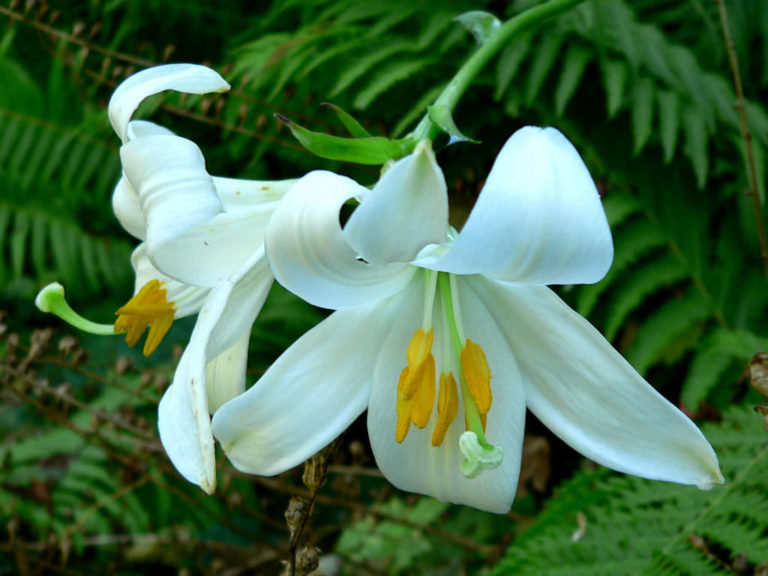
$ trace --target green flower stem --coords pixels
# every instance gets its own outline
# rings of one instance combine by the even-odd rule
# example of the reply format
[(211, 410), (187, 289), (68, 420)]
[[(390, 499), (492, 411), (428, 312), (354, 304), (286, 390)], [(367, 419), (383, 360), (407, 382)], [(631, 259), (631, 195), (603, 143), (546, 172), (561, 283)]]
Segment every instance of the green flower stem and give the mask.
[[(583, 2), (585, 0), (550, 0), (550, 1), (525, 11), (504, 23), (470, 58), (456, 74), (435, 102), (433, 106), (445, 106), (452, 112), (476, 76), (485, 66), (508, 42), (511, 37), (521, 31), (546, 19), (566, 11)], [(417, 140), (427, 139), (432, 140), (439, 134), (440, 130), (426, 115), (414, 132)]]

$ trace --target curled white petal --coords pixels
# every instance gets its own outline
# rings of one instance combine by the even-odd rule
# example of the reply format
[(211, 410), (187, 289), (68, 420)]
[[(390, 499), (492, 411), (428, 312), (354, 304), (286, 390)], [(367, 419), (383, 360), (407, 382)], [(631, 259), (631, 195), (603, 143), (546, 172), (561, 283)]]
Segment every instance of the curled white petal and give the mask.
[(206, 369), (206, 387), (208, 398), (208, 410), (213, 414), (221, 405), (237, 396), (245, 391), (246, 377), (246, 369), (250, 331), (245, 331), (236, 343), (208, 362)]
[(191, 64), (167, 64), (146, 69), (130, 76), (119, 85), (111, 97), (108, 108), (108, 115), (113, 128), (123, 142), (128, 141), (128, 124), (134, 112), (145, 98), (163, 91), (170, 90), (194, 94), (202, 94), (212, 92), (224, 92), (230, 88), (229, 84), (215, 71), (204, 66)]
[(416, 263), (432, 269), (461, 274), (481, 274), (507, 281), (547, 284), (591, 283), (599, 281), (609, 269), (614, 254), (611, 235), (596, 187), (577, 151), (560, 132), (552, 128), (543, 129), (528, 126), (516, 132), (507, 142), (498, 156), (471, 214), (450, 250), (441, 255), (428, 248), (420, 256)]
[(395, 263), (377, 266), (361, 261), (345, 239), (339, 221), (339, 213), (343, 204), (351, 198), (363, 196), (367, 190), (348, 178), (324, 171), (315, 171), (301, 178), (288, 192), (273, 214), (268, 226), (266, 236), (267, 254), (276, 279), (288, 289), (313, 305), (334, 309), (347, 308), (390, 296), (400, 290), (414, 274), (415, 268), (406, 264)]
[(125, 176), (122, 175), (116, 186), (112, 196), (112, 204), (113, 210), (119, 222), (128, 233), (141, 240), (146, 239), (146, 220), (144, 216), (138, 194)]
[(167, 275), (184, 283), (210, 287), (233, 275), (250, 256), (262, 246), (267, 222), (274, 208), (273, 203), (226, 211), (216, 189), (213, 178), (206, 172), (204, 159), (198, 147), (191, 141), (171, 135), (158, 135), (139, 138), (124, 145), (121, 150), (125, 176), (138, 194), (147, 223), (146, 241), (149, 256), (158, 269)]
[(448, 221), (448, 207), (447, 188), (443, 174), (427, 141), (423, 141), (413, 153), (399, 160), (387, 170), (361, 205), (357, 207), (344, 228), (344, 234), (350, 245), (368, 262), (374, 264), (384, 264), (392, 262), (408, 262), (414, 259), (422, 248), (431, 243), (441, 243), (447, 241)]

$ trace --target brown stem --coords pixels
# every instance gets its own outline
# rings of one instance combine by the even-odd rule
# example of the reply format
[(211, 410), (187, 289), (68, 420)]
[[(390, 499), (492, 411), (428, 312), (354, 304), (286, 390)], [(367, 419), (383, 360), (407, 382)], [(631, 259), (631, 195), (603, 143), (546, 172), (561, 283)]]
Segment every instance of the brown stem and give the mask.
[(752, 203), (755, 216), (760, 252), (766, 274), (768, 276), (768, 245), (760, 203), (752, 144), (752, 136), (747, 122), (745, 101), (737, 56), (731, 34), (726, 6), (724, 0), (717, 0), (718, 4), (721, 24), (736, 93), (741, 135), (744, 141), (746, 154), (746, 165), (749, 181), (749, 189), (747, 193), (752, 199)]

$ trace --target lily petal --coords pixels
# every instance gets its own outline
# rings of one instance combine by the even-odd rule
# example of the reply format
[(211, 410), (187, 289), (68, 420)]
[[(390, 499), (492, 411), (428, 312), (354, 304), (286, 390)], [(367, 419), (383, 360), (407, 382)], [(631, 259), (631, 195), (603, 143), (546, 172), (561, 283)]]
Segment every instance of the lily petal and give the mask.
[(288, 192), (273, 214), (268, 226), (266, 236), (267, 254), (276, 279), (288, 289), (313, 305), (333, 309), (348, 308), (388, 297), (403, 288), (415, 273), (415, 268), (406, 264), (396, 263), (374, 266), (362, 261), (346, 241), (339, 222), (339, 213), (343, 204), (351, 198), (364, 196), (369, 191), (349, 178), (324, 171), (314, 171), (301, 178)]
[(213, 432), (233, 465), (244, 472), (268, 476), (278, 474), (301, 463), (327, 445), (352, 423), (366, 408), (369, 396), (371, 367), (375, 361), (380, 344), (401, 312), (400, 298), (396, 297), (347, 310), (337, 311), (295, 342), (250, 389), (220, 407), (213, 417)]
[(131, 117), (140, 104), (145, 98), (163, 91), (170, 90), (194, 94), (203, 94), (213, 92), (223, 92), (229, 90), (230, 86), (217, 72), (204, 66), (191, 64), (167, 64), (146, 69), (130, 76), (119, 85), (111, 97), (108, 108), (108, 115), (113, 128), (124, 143), (128, 140), (128, 124)]
[(607, 273), (613, 259), (613, 246), (610, 232), (597, 190), (587, 169), (574, 147), (560, 132), (553, 128), (525, 127), (515, 133), (507, 142), (498, 156), (472, 212), (453, 245), (447, 251), (430, 249), (423, 252), (417, 264), (428, 268), (460, 274), (482, 274), (506, 281), (548, 284), (594, 283)]
[[(198, 485), (208, 493), (212, 493), (216, 486), (214, 449), (208, 400), (210, 394), (217, 402), (237, 391), (237, 386), (225, 388), (219, 380), (214, 382), (214, 390), (208, 391), (206, 378), (208, 373), (209, 360), (231, 352), (243, 354), (232, 349), (249, 337), (251, 326), (263, 303), (272, 278), (264, 280), (266, 266), (263, 252), (254, 254), (244, 265), (232, 281), (222, 281), (212, 289), (199, 314), (188, 345), (183, 353), (171, 384), (160, 402), (158, 418), (160, 437), (167, 454), (178, 471), (189, 481)], [(244, 365), (242, 359), (233, 358), (232, 364)]]
[(213, 181), (218, 196), (227, 212), (231, 212), (241, 209), (250, 210), (255, 206), (266, 210), (273, 211), (277, 204), (287, 192), (298, 180), (293, 179), (278, 181), (265, 181), (228, 178), (213, 176)]
[[(439, 499), (497, 513), (506, 513), (514, 500), (519, 475), (525, 419), (525, 400), (521, 378), (515, 360), (485, 307), (460, 288), (459, 298), (464, 309), (466, 335), (483, 348), (492, 371), (493, 405), (488, 414), (486, 434), (488, 441), (502, 448), (504, 455), (500, 466), (471, 479), (464, 476), (461, 471), (463, 456), (459, 447), (459, 439), (465, 430), (463, 402), (440, 447), (433, 447), (431, 441), (437, 418), (436, 402), (428, 425), (423, 430), (412, 426), (401, 445), (395, 440), (397, 384), (400, 372), (405, 365), (407, 345), (422, 318), (423, 300), (412, 299), (401, 309), (400, 320), (395, 324), (381, 347), (381, 353), (375, 365), (368, 417), (369, 436), (377, 464), (390, 482), (402, 490), (430, 495)], [(442, 308), (435, 307), (435, 344), (432, 350), (439, 370), (457, 372), (452, 352), (445, 353), (439, 342), (450, 339)]]
[(529, 409), (558, 436), (575, 449), (596, 462), (619, 471), (647, 478), (708, 487), (723, 481), (715, 453), (696, 425), (648, 384), (599, 332), (546, 287), (507, 284), (476, 277), (467, 279), (473, 290), (489, 309), (494, 310), (494, 316), (520, 366), (525, 385), (525, 396)]
[(122, 175), (116, 186), (112, 196), (112, 204), (113, 210), (119, 222), (128, 233), (141, 240), (145, 240), (147, 224), (141, 206), (138, 194), (126, 177)]
[(372, 264), (383, 264), (393, 262), (410, 262), (426, 244), (446, 242), (448, 235), (448, 202), (446, 181), (428, 142), (423, 141), (413, 153), (401, 159), (388, 169), (362, 203), (354, 212), (344, 228), (344, 235), (349, 243), (363, 259)]
[(245, 391), (246, 369), (250, 331), (246, 331), (236, 343), (209, 362), (206, 370), (206, 386), (208, 397), (208, 409), (212, 415), (222, 405)]
[(200, 150), (193, 142), (176, 136), (160, 135), (143, 137), (129, 142), (120, 149), (126, 178), (137, 192), (147, 221), (147, 242), (149, 255), (159, 270), (180, 281), (201, 286), (212, 286), (235, 273), (246, 259), (262, 245), (266, 225), (274, 205), (252, 207), (247, 213), (242, 211), (226, 212), (217, 194), (213, 179), (206, 171), (204, 159)]

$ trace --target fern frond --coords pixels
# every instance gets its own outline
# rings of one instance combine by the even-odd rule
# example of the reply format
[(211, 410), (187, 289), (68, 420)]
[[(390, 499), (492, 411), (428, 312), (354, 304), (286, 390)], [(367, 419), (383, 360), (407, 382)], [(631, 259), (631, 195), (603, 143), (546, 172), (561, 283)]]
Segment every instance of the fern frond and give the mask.
[[(603, 469), (579, 473), (560, 488), (534, 523), (509, 549), (506, 556), (493, 571), (493, 576), (558, 575), (574, 574), (611, 575), (708, 574), (723, 576), (732, 573), (728, 563), (738, 555), (744, 555), (751, 566), (764, 563), (768, 557), (764, 538), (768, 461), (768, 445), (761, 418), (748, 406), (730, 409), (722, 423), (705, 425), (701, 428), (719, 456), (726, 483), (707, 492), (697, 490), (693, 487), (650, 481), (628, 476), (618, 476)], [(587, 526), (578, 537), (577, 514), (584, 514)]]

